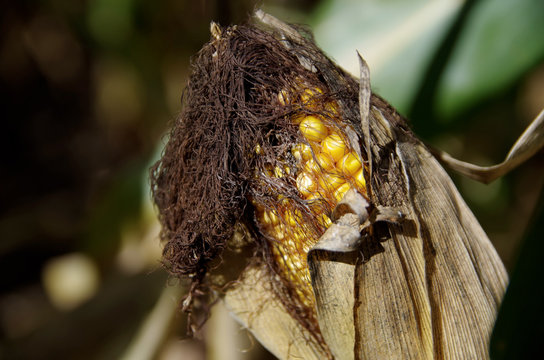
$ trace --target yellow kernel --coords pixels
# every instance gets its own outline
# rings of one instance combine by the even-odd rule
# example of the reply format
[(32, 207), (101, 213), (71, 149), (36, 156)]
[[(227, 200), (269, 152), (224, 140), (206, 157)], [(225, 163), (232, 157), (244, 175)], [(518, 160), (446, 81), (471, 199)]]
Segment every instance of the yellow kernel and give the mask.
[(305, 114), (295, 114), (297, 115), (293, 115), (291, 118), (292, 123), (296, 125), (299, 125), (305, 117)]
[(318, 222), (322, 225), (327, 228), (332, 224), (332, 222), (328, 216), (324, 214), (323, 214), (318, 218)]
[(305, 89), (303, 93), (302, 93), (300, 97), (302, 102), (307, 102), (316, 96), (322, 94), (322, 92), (321, 90), (317, 88), (312, 88), (314, 89)]
[(321, 167), (319, 165), (314, 159), (309, 159), (304, 165), (304, 170), (309, 173), (316, 175), (318, 175), (322, 173)]
[(274, 169), (274, 173), (275, 177), (280, 178), (282, 178), (284, 175), (284, 170), (282, 170), (279, 166), (275, 166)]
[(281, 240), (285, 239), (286, 235), (284, 228), (280, 225), (274, 227), (272, 234), (274, 238), (281, 241)]
[(310, 146), (306, 144), (302, 143), (298, 143), (300, 144), (297, 144), (293, 147), (292, 152), (293, 155), (299, 162), (306, 161), (312, 158), (312, 150)]
[(301, 214), (299, 210), (296, 210), (292, 211), (286, 211), (284, 217), (285, 215), (285, 220), (287, 224), (288, 225), (293, 227), (298, 226), (301, 221)]
[(278, 94), (278, 100), (281, 105), (287, 105), (290, 101), (290, 97), (288, 91), (284, 89), (285, 90), (281, 90)]
[(334, 197), (338, 202), (342, 200), (345, 194), (351, 187), (349, 183), (343, 183), (334, 193)]
[(300, 193), (305, 197), (313, 193), (317, 188), (317, 184), (314, 179), (311, 175), (305, 172), (301, 172), (297, 177), (296, 181), (297, 187)]
[(261, 146), (258, 143), (255, 147), (255, 153), (259, 154), (260, 155), (264, 154), (263, 153)]
[(279, 222), (279, 218), (275, 212), (276, 211), (264, 211), (263, 216), (263, 222), (268, 225), (277, 225)]
[(289, 199), (284, 196), (280, 194), (277, 198), (280, 205), (281, 204), (283, 206), (287, 206), (289, 203)]
[(354, 177), (356, 184), (360, 190), (365, 189), (366, 187), (366, 181), (364, 177), (363, 170), (362, 168), (361, 170), (356, 173)]
[(334, 162), (329, 155), (322, 152), (316, 155), (316, 160), (319, 165), (320, 165), (321, 169), (325, 171), (329, 171), (333, 169), (335, 167), (335, 163)]
[(336, 174), (323, 174), (318, 180), (320, 187), (328, 193), (331, 193), (341, 186), (341, 185), (345, 183), (345, 179), (343, 177)]
[(339, 161), (339, 166), (344, 174), (348, 175), (346, 176), (351, 176), (355, 174), (362, 168), (362, 164), (358, 155), (354, 152), (351, 152), (347, 154)]
[(320, 142), (327, 137), (328, 132), (327, 128), (323, 123), (318, 117), (311, 115), (307, 115), (302, 121), (299, 126), (300, 131), (307, 140), (311, 141)]
[(332, 134), (328, 136), (323, 140), (322, 145), (322, 151), (330, 156), (336, 162), (338, 161), (349, 152), (341, 136), (336, 133), (332, 133)]
[(332, 114), (338, 114), (338, 105), (335, 103), (337, 102), (329, 102), (325, 104), (325, 110), (331, 113)]

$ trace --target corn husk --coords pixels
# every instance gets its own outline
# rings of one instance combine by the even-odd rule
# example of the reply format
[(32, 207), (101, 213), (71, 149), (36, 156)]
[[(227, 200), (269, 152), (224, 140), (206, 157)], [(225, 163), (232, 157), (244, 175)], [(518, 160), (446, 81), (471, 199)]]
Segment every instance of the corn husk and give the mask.
[[(430, 150), (409, 131), (388, 104), (379, 102), (371, 106), (370, 79), (367, 66), (361, 58), (360, 109), (351, 109), (359, 113), (364, 138), (359, 140), (366, 150), (366, 158), (370, 160), (369, 193), (374, 211), (358, 223), (345, 223), (340, 227), (332, 226), (308, 256), (319, 324), (324, 341), (316, 343), (306, 329), (294, 319), (275, 296), (269, 281), (270, 272), (265, 265), (253, 265), (246, 268), (235, 285), (226, 292), (224, 300), (234, 317), (279, 359), (321, 359), (331, 357), (338, 359), (418, 359), (435, 358), (488, 359), (488, 343), (497, 311), (508, 280), (506, 271), (492, 244), (446, 173)], [(286, 47), (290, 41), (305, 44), (310, 51), (295, 54), (308, 69), (320, 71), (331, 89), (342, 89), (342, 79), (310, 40), (305, 39), (293, 28), (258, 10), (256, 18), (284, 35)], [(501, 174), (517, 165), (542, 147), (542, 113), (529, 131), (522, 136), (501, 168)], [(374, 226), (373, 237), (384, 237), (382, 242), (350, 235), (368, 226)], [(465, 172), (470, 168), (440, 152), (439, 158)], [(342, 241), (327, 241), (333, 236)]]

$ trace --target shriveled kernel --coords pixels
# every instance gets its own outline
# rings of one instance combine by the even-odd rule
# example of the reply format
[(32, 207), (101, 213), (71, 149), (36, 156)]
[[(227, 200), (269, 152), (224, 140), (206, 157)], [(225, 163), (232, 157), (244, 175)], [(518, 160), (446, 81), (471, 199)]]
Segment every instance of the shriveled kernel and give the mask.
[(300, 193), (305, 197), (306, 197), (313, 193), (317, 188), (317, 184), (313, 177), (309, 174), (305, 172), (301, 172), (297, 177), (296, 182), (297, 187)]
[(363, 169), (362, 169), (356, 173), (354, 177), (356, 183), (358, 187), (362, 189), (366, 188), (366, 181), (364, 177)]
[(342, 200), (345, 194), (351, 187), (349, 183), (343, 183), (334, 193), (334, 197), (337, 202), (338, 200), (338, 202)]
[(349, 152), (341, 136), (336, 133), (332, 133), (332, 134), (328, 136), (323, 140), (322, 145), (322, 151), (330, 156), (336, 162), (338, 161)]
[(351, 152), (347, 154), (339, 161), (339, 166), (341, 170), (344, 174), (348, 176), (352, 176), (358, 172), (362, 167), (362, 164), (358, 155), (354, 152)]
[(343, 177), (336, 174), (323, 174), (318, 180), (320, 187), (328, 193), (332, 193), (343, 184), (345, 183), (345, 179)]
[(299, 128), (304, 137), (309, 141), (320, 142), (327, 137), (328, 133), (327, 127), (323, 123), (318, 117), (311, 115), (307, 115), (302, 121), (299, 126)]
[(292, 152), (293, 155), (299, 162), (306, 161), (312, 158), (312, 150), (310, 146), (306, 144), (302, 143), (299, 143), (293, 147)]
[(278, 100), (280, 104), (285, 106), (286, 105), (290, 102), (290, 98), (289, 94), (287, 90), (281, 90), (278, 94)]

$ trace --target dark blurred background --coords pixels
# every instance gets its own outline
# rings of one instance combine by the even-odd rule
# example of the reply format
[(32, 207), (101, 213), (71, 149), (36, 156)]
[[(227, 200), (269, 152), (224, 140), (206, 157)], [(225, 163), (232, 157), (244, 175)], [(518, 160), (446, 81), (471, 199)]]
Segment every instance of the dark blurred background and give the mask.
[[(544, 106), (544, 3), (538, 0), (428, 1), (273, 0), (187, 1), (98, 0), (78, 1), (57, 0), (29, 1), (2, 1), (0, 11), (0, 107), (2, 116), (0, 177), (0, 358), (15, 359), (265, 359), (266, 353), (219, 309), (205, 331), (205, 341), (185, 341), (185, 318), (177, 309), (181, 289), (161, 270), (157, 220), (149, 198), (148, 169), (159, 156), (168, 127), (180, 110), (180, 98), (189, 70), (190, 59), (209, 38), (210, 20), (226, 25), (245, 22), (257, 5), (286, 21), (311, 25), (318, 43), (345, 68), (354, 72), (355, 48), (369, 61), (374, 90), (391, 102), (410, 119), (417, 134), (427, 142), (461, 159), (485, 166), (501, 162), (511, 145)], [(451, 174), (497, 249), (510, 272), (514, 271), (523, 243), (537, 224), (533, 220), (544, 180), (544, 158), (541, 153), (520, 168), (487, 186)]]

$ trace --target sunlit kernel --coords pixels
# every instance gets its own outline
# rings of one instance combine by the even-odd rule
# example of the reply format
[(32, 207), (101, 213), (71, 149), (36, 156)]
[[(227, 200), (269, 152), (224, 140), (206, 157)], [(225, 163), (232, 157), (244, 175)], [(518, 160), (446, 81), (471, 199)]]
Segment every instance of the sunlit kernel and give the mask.
[(296, 183), (299, 191), (304, 197), (306, 197), (310, 195), (315, 191), (317, 190), (317, 184), (313, 177), (309, 174), (306, 172), (301, 172), (297, 177)]
[(290, 99), (289, 94), (287, 90), (281, 90), (278, 94), (278, 100), (280, 104), (285, 106), (286, 105), (290, 102)]
[(345, 194), (351, 187), (349, 183), (343, 183), (334, 193), (334, 197), (337, 202), (338, 200), (338, 202), (342, 200)]
[(354, 177), (355, 181), (357, 185), (360, 189), (365, 189), (366, 187), (366, 181), (364, 177), (363, 169), (361, 167), (361, 170), (356, 173)]
[(263, 221), (265, 224), (273, 226), (278, 224), (280, 220), (275, 211), (264, 211), (263, 214)]
[(349, 152), (341, 136), (336, 133), (332, 133), (332, 134), (328, 136), (323, 140), (322, 145), (322, 151), (327, 154), (336, 162), (338, 161)]
[(307, 115), (302, 121), (299, 126), (299, 128), (304, 137), (309, 141), (319, 142), (326, 138), (328, 134), (327, 127), (323, 123), (318, 117), (311, 115)]
[(312, 158), (312, 150), (310, 146), (306, 144), (302, 143), (298, 143), (293, 147), (292, 152), (293, 155), (297, 161), (301, 162), (306, 161)]
[(280, 166), (275, 166), (274, 169), (274, 176), (278, 178), (282, 178), (284, 175), (284, 170), (279, 167)]
[(343, 184), (345, 183), (345, 179), (341, 176), (334, 174), (323, 174), (318, 180), (320, 187), (328, 193), (332, 193), (333, 192)]
[(293, 211), (290, 210), (286, 211), (284, 216), (286, 222), (288, 226), (294, 227), (298, 226), (301, 222), (301, 214), (299, 210), (295, 210)]
[(352, 176), (356, 174), (362, 167), (362, 164), (360, 159), (358, 155), (354, 152), (351, 152), (347, 154), (338, 162), (339, 166), (344, 174), (348, 176)]
[(257, 144), (255, 147), (255, 153), (259, 155), (262, 155), (263, 154), (262, 147), (259, 145), (261, 144)]
[(331, 157), (327, 154), (326, 154), (322, 152), (316, 155), (316, 160), (322, 170), (327, 171), (328, 171), (332, 170), (335, 166), (335, 164)]

